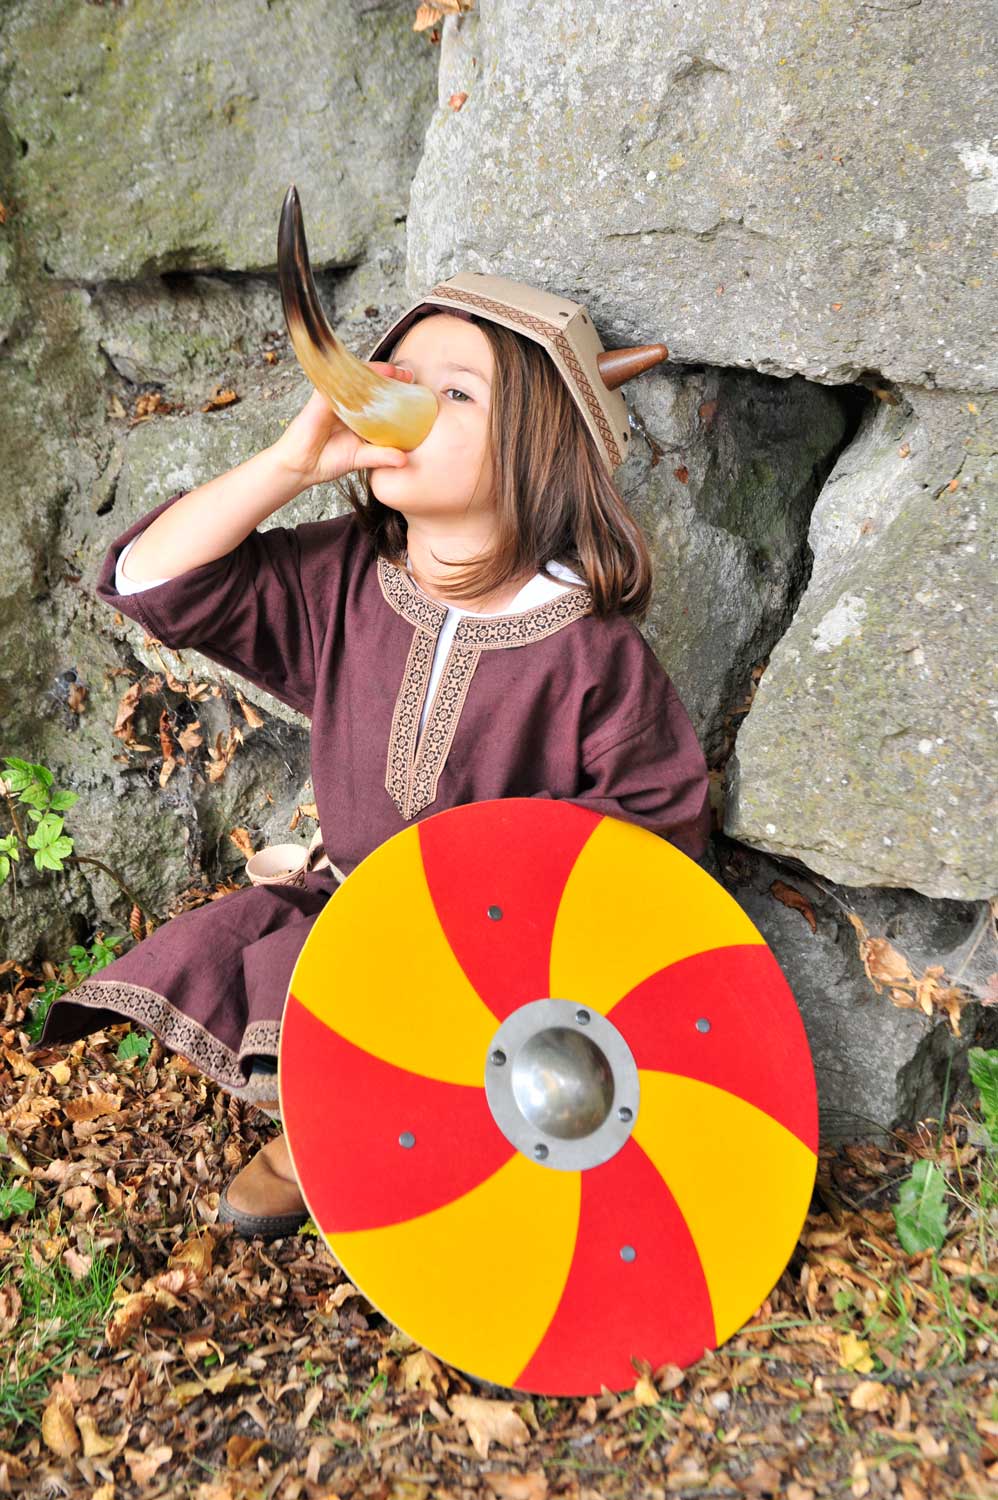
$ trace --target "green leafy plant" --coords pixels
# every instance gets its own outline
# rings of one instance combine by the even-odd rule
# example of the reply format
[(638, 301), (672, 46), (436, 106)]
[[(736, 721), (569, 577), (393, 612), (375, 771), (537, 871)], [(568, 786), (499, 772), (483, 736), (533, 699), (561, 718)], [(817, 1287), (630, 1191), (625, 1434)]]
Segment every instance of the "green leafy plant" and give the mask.
[[(922, 1159), (915, 1164), (908, 1178), (901, 1183), (897, 1204), (892, 1209), (901, 1246), (911, 1255), (928, 1249), (940, 1250), (945, 1242), (947, 1223), (945, 1175), (941, 1166), (927, 1159)], [(972, 1047), (968, 1053), (969, 1073), (980, 1094), (980, 1107), (986, 1135), (992, 1149), (989, 1156), (998, 1150), (998, 1051)], [(944, 1101), (942, 1116), (946, 1114)]]
[[(14, 793), (27, 808), (27, 814), (39, 827), (25, 840), (33, 851), (37, 868), (63, 869), (61, 861), (72, 851), (72, 841), (62, 833), (63, 821), (57, 814), (74, 805), (79, 796), (71, 791), (53, 791), (53, 775), (46, 767), (10, 757), (3, 757), (10, 769), (3, 777), (7, 790)], [(0, 871), (0, 879), (6, 878), (6, 872)]]
[(351, 1421), (356, 1422), (360, 1414), (368, 1404), (375, 1392), (387, 1388), (387, 1373), (382, 1371), (372, 1379), (356, 1403), (351, 1406), (349, 1416)]
[(116, 1051), (116, 1058), (123, 1060), (136, 1056), (147, 1059), (151, 1050), (152, 1039), (148, 1033), (142, 1032), (129, 1031), (122, 1039)]
[[(75, 974), (77, 983), (98, 971), (118, 956), (117, 947), (125, 938), (125, 933), (105, 935), (100, 931), (89, 947), (74, 944), (69, 951), (69, 963), (64, 968)], [(34, 997), (23, 1027), (32, 1042), (39, 1041), (49, 1009), (53, 1002), (74, 987), (65, 976), (47, 980)], [(139, 1048), (123, 1053), (119, 1047), (118, 1056), (131, 1056)], [(148, 1054), (148, 1041), (144, 1055)]]
[(945, 1240), (947, 1215), (945, 1201), (945, 1178), (942, 1169), (928, 1159), (922, 1159), (915, 1164), (910, 1175), (901, 1185), (898, 1202), (893, 1208), (900, 1243), (908, 1254), (916, 1254), (927, 1249), (940, 1250)]
[(969, 1072), (972, 1080), (979, 1090), (981, 1110), (985, 1129), (993, 1148), (998, 1149), (998, 1050), (987, 1050), (973, 1046), (968, 1053)]
[(35, 1203), (35, 1195), (19, 1184), (4, 1183), (0, 1188), (0, 1220), (5, 1221), (13, 1217), (29, 1213), (33, 1210)]
[(11, 861), (19, 860), (20, 855), (16, 833), (0, 838), (0, 884), (8, 878), (11, 868)]
[(117, 955), (116, 948), (125, 939), (126, 933), (115, 934), (105, 937), (103, 932), (99, 932), (88, 949), (80, 945), (72, 945), (69, 950), (69, 960), (79, 980), (87, 978), (111, 962)]
[[(7, 769), (0, 778), (0, 790), (7, 804), (13, 828), (11, 832), (0, 838), (0, 885), (14, 874), (14, 862), (20, 861), (22, 845), (32, 852), (36, 867), (40, 870), (63, 871), (67, 862), (71, 864), (90, 863), (103, 870), (116, 882), (122, 891), (150, 922), (155, 921), (114, 870), (92, 856), (75, 853), (73, 839), (65, 830), (62, 815), (80, 799), (75, 792), (55, 789), (53, 774), (46, 766), (10, 756), (3, 756)], [(26, 832), (19, 817), (17, 804), (35, 826), (33, 832)], [(15, 899), (16, 883), (11, 881), (12, 900)]]

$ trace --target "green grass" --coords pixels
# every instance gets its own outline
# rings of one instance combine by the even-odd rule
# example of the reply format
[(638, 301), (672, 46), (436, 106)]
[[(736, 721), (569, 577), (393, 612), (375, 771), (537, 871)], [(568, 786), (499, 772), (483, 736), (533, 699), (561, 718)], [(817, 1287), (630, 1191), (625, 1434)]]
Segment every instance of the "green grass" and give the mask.
[(69, 1370), (78, 1375), (98, 1373), (96, 1367), (82, 1368), (79, 1363), (87, 1348), (101, 1343), (113, 1301), (113, 1293), (130, 1269), (120, 1265), (120, 1246), (113, 1253), (101, 1248), (90, 1248), (91, 1264), (86, 1276), (77, 1280), (59, 1258), (49, 1264), (35, 1265), (28, 1242), (23, 1244), (20, 1269), (9, 1264), (0, 1275), (0, 1287), (15, 1286), (22, 1300), (16, 1327), (5, 1338), (5, 1358), (0, 1364), (0, 1425), (6, 1435), (0, 1442), (3, 1447), (20, 1438), (24, 1428), (40, 1431), (42, 1411), (52, 1383)]
[(906, 1344), (916, 1345), (921, 1331), (929, 1330), (939, 1336), (940, 1344), (930, 1363), (934, 1366), (969, 1359), (969, 1342), (978, 1336), (993, 1337), (993, 1327), (953, 1299), (954, 1289), (963, 1288), (969, 1295), (972, 1281), (986, 1288), (989, 1301), (994, 1301), (998, 1277), (986, 1272), (972, 1278), (968, 1276), (958, 1277), (944, 1271), (933, 1254), (929, 1262), (931, 1291), (941, 1305), (942, 1316), (933, 1318), (923, 1303), (913, 1296), (912, 1311), (908, 1310), (903, 1294), (903, 1287), (914, 1287), (904, 1265), (896, 1265), (886, 1282), (868, 1268), (866, 1273), (882, 1288), (881, 1306), (863, 1314), (862, 1336), (889, 1350), (896, 1360), (902, 1360)]
[(349, 1420), (355, 1422), (368, 1403), (375, 1390), (387, 1388), (387, 1374), (383, 1371), (373, 1378), (357, 1402), (349, 1410)]

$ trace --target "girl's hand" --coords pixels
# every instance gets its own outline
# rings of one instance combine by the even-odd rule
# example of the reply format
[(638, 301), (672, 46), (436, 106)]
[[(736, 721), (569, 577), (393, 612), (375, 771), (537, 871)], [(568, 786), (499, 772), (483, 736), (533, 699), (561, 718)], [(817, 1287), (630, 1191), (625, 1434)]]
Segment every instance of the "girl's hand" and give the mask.
[[(397, 448), (371, 445), (345, 425), (334, 411), (328, 399), (314, 387), (309, 400), (272, 446), (272, 450), (287, 470), (300, 478), (303, 488), (335, 480), (353, 470), (378, 466), (401, 467), (407, 462), (407, 453)], [(405, 381), (413, 380), (412, 372), (383, 361), (369, 361), (370, 366), (383, 375)]]

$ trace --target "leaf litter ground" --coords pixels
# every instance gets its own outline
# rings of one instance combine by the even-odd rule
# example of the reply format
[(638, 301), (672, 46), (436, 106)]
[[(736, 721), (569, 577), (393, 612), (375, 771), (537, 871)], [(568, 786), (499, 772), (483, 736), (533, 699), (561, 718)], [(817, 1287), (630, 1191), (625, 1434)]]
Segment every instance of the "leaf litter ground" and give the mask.
[[(0, 1406), (0, 1495), (258, 1500), (361, 1496), (379, 1500), (532, 1500), (747, 1496), (810, 1500), (829, 1495), (969, 1500), (998, 1495), (998, 1209), (981, 1210), (978, 1189), (987, 1141), (967, 1111), (950, 1111), (944, 1126), (892, 1133), (890, 1150), (863, 1143), (822, 1147), (815, 1191), (798, 1245), (772, 1294), (737, 1335), (689, 1369), (637, 1367), (632, 1389), (550, 1400), (477, 1381), (434, 1358), (383, 1318), (349, 1282), (314, 1231), (267, 1244), (215, 1223), (221, 1186), (278, 1128), (153, 1040), (148, 1056), (118, 1056), (127, 1024), (28, 1057), (24, 1017), (35, 987), (21, 970), (0, 1030), (0, 1133), (7, 1185), (26, 1189), (0, 1230), (0, 1325), (7, 1368)], [(905, 1254), (891, 1212), (900, 1184), (923, 1158), (943, 1166), (951, 1205), (943, 1251)]]

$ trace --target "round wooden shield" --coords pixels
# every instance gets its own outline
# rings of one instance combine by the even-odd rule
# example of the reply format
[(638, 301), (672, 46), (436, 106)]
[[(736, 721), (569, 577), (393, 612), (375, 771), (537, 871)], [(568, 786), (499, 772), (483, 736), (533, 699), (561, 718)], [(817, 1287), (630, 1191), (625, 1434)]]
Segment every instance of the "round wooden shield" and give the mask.
[(317, 918), (291, 977), (280, 1041), (278, 1092), (289, 1149), (307, 1206), (337, 1261), (365, 1297), (418, 1344), (474, 1377), (532, 1393), (579, 1395), (634, 1386), (638, 1361), (686, 1366), (733, 1335), (767, 1298), (794, 1249), (808, 1209), (817, 1163), (817, 1101), (810, 1051), (794, 996), (759, 931), (722, 886), (673, 845), (638, 826), (563, 802), (526, 798), (479, 802), (447, 810), (400, 831), (356, 866)]

